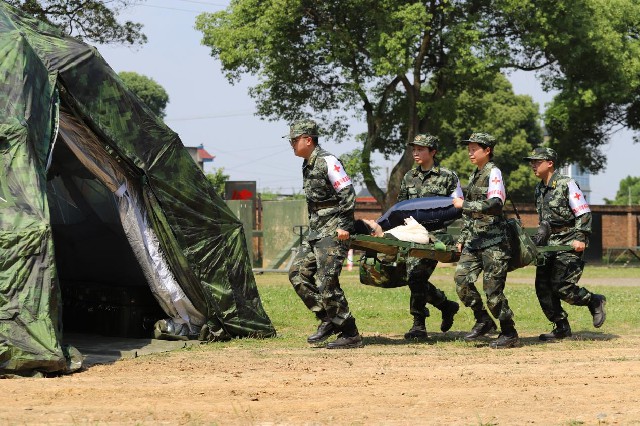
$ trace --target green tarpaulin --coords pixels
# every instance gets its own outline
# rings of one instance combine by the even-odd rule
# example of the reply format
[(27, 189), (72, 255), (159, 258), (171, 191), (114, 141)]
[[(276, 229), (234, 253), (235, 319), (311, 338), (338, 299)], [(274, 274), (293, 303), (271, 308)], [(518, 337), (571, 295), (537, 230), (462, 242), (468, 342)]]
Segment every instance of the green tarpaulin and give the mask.
[[(158, 318), (158, 311), (173, 324), (169, 334), (177, 328), (206, 340), (275, 336), (275, 331), (261, 304), (251, 268), (242, 225), (216, 193), (175, 134), (128, 90), (94, 47), (62, 34), (59, 30), (18, 13), (4, 2), (0, 4), (0, 372), (64, 372), (69, 370), (68, 349), (64, 344), (63, 329), (86, 328), (94, 319), (103, 332), (126, 333), (138, 321), (144, 330)], [(157, 310), (140, 303), (148, 292)], [(104, 324), (110, 322), (120, 322), (112, 331)]]

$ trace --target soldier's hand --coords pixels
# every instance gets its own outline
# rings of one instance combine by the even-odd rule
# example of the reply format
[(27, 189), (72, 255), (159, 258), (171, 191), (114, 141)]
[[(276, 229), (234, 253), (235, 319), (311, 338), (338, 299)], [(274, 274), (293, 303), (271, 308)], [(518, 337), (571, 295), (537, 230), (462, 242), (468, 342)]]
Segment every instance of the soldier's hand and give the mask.
[(577, 240), (573, 240), (571, 246), (572, 244), (572, 246), (576, 252), (582, 252), (584, 251), (586, 246), (585, 243)]
[(453, 198), (453, 206), (456, 208), (461, 209), (463, 206), (464, 199), (462, 198), (456, 197), (458, 198)]
[(345, 240), (349, 239), (350, 235), (351, 234), (347, 231), (342, 229), (337, 228), (337, 238), (340, 240)]
[(367, 219), (363, 219), (363, 220), (372, 230), (371, 235), (377, 237), (382, 237), (384, 233), (380, 225), (376, 222), (372, 220)]
[(459, 243), (456, 245), (457, 249), (458, 252), (462, 252), (463, 244)]

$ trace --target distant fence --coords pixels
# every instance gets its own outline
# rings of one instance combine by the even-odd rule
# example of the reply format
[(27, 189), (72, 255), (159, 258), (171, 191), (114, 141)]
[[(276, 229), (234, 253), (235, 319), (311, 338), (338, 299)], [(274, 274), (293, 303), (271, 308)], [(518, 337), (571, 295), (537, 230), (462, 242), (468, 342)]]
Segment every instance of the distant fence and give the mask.
[[(283, 268), (290, 258), (291, 248), (297, 246), (301, 229), (293, 227), (308, 226), (307, 206), (305, 200), (259, 201), (254, 208), (252, 201), (227, 201), (228, 205), (243, 223), (248, 247), (253, 253), (254, 267), (265, 268)], [(592, 205), (593, 223), (593, 231), (588, 249), (585, 253), (585, 260), (593, 262), (603, 262), (610, 264), (635, 265), (637, 260), (633, 253), (640, 253), (640, 205), (625, 206)], [(531, 233), (537, 227), (538, 219), (534, 204), (518, 204), (517, 208), (522, 219), (524, 227)], [(383, 213), (378, 203), (364, 202), (357, 202), (355, 215), (356, 219), (376, 219)], [(511, 207), (507, 202), (506, 211), (508, 216), (514, 216)], [(621, 257), (616, 256), (621, 252), (625, 255)], [(455, 224), (451, 231), (456, 231)]]

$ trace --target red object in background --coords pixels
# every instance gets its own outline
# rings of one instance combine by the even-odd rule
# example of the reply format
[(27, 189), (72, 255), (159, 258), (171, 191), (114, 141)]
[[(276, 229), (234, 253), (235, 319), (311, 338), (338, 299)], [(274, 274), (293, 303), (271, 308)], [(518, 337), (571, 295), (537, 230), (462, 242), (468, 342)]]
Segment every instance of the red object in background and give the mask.
[(254, 197), (254, 193), (246, 189), (241, 189), (243, 190), (235, 190), (233, 191), (231, 199), (234, 200), (246, 200), (253, 199)]

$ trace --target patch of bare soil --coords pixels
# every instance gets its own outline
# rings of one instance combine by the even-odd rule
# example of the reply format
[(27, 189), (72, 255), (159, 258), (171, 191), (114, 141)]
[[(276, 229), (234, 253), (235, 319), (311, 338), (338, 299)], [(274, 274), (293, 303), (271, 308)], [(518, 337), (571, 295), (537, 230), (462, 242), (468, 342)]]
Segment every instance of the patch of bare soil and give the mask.
[(640, 424), (640, 335), (622, 336), (575, 330), (575, 340), (542, 345), (535, 336), (523, 336), (524, 347), (498, 351), (490, 349), (485, 342), (474, 344), (438, 341), (440, 335), (435, 333), (430, 343), (407, 343), (399, 336), (365, 336), (366, 345), (363, 349), (330, 351), (322, 348), (275, 349), (270, 340), (227, 349), (213, 344), (174, 352), (144, 356), (91, 367), (77, 374), (50, 379), (13, 379), (0, 381), (0, 424), (220, 424), (224, 425), (335, 424), (423, 424), (498, 425), (529, 424), (552, 425)]

